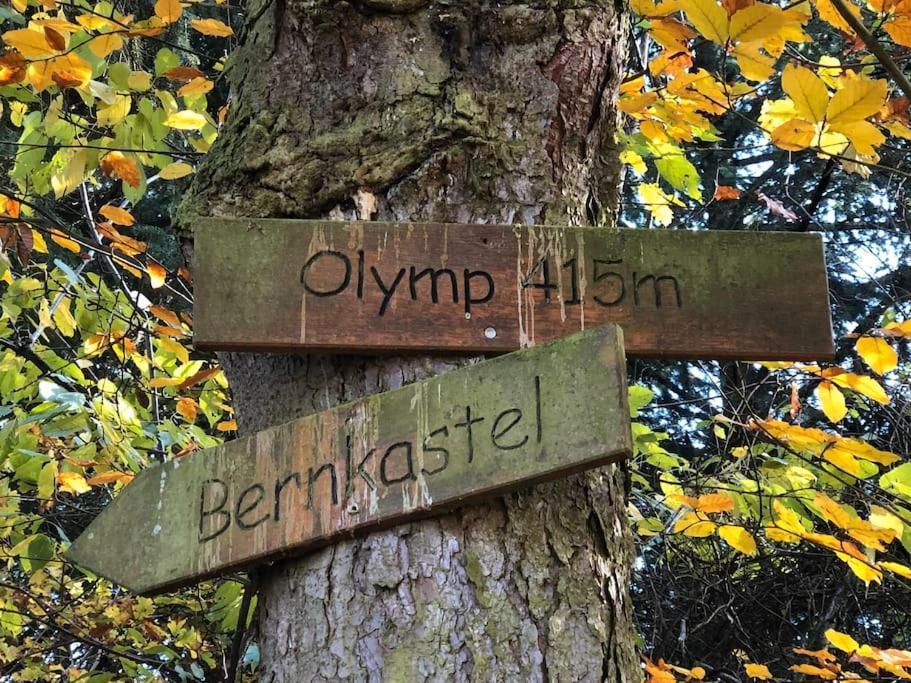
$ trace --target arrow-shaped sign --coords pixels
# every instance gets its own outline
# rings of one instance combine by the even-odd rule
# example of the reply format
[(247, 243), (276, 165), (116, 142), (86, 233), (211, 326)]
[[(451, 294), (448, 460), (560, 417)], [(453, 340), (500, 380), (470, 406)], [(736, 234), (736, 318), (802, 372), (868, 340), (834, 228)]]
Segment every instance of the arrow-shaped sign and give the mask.
[(287, 351), (321, 349), (363, 352), (420, 351), (507, 352), (559, 338), (609, 321), (623, 326), (628, 355), (676, 358), (763, 360), (822, 360), (834, 353), (823, 248), (819, 235), (746, 231), (632, 230), (495, 225), (474, 225), (211, 218), (194, 222), (194, 344), (206, 349)]
[(630, 456), (631, 440), (622, 334), (616, 325), (606, 325), (549, 344), (517, 352), (294, 421), (143, 471), (74, 543), (66, 555), (76, 563), (140, 593), (154, 592), (324, 545), (345, 536), (411, 520), (528, 483), (559, 477)]

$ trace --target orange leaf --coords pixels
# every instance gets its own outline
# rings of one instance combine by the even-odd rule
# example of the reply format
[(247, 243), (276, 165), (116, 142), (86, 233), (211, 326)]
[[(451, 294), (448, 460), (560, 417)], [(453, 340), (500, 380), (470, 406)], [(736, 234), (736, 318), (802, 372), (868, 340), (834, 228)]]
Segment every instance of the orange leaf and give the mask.
[(134, 161), (127, 157), (123, 153), (116, 151), (112, 151), (107, 154), (101, 159), (100, 164), (101, 169), (107, 176), (121, 179), (132, 187), (136, 188), (140, 186), (141, 182), (140, 170)]
[(809, 675), (825, 680), (835, 680), (839, 677), (837, 674), (829, 670), (807, 664), (792, 665), (789, 670)]
[(178, 66), (167, 71), (163, 74), (167, 79), (182, 81), (190, 81), (196, 78), (200, 78), (205, 76), (205, 74), (197, 68), (189, 66)]
[(12, 50), (0, 57), (0, 86), (4, 86), (21, 82), (25, 78), (26, 70), (26, 64), (22, 55), (18, 51)]
[(176, 408), (177, 412), (189, 422), (195, 422), (197, 414), (197, 409), (198, 407), (196, 401), (191, 398), (186, 397), (182, 397), (177, 401)]
[(718, 201), (729, 200), (735, 200), (741, 197), (741, 191), (735, 187), (731, 186), (723, 186), (719, 185), (716, 189), (713, 199)]
[(714, 493), (712, 494), (706, 494), (699, 497), (696, 503), (696, 509), (702, 512), (711, 513), (729, 511), (734, 509), (734, 500), (727, 493)]
[(752, 679), (767, 680), (771, 680), (773, 677), (766, 665), (753, 663), (747, 663), (745, 666), (747, 676)]
[(54, 29), (48, 26), (43, 27), (45, 37), (49, 45), (56, 51), (62, 51), (66, 49), (67, 45), (67, 39)]
[(94, 476), (87, 480), (87, 483), (91, 486), (95, 486), (115, 482), (129, 483), (134, 477), (134, 475), (127, 473), (112, 470)]
[(115, 224), (126, 226), (130, 226), (135, 223), (135, 219), (131, 213), (121, 208), (113, 206), (109, 204), (106, 204), (100, 208), (99, 212)]
[(220, 373), (222, 369), (219, 367), (212, 367), (197, 373), (186, 379), (180, 386), (180, 390), (185, 390), (197, 384), (204, 382)]
[(168, 24), (173, 23), (178, 20), (182, 13), (183, 9), (179, 0), (158, 0), (155, 4), (155, 13), (163, 22)]
[(13, 198), (4, 195), (0, 195), (0, 214), (13, 218), (19, 218), (21, 209), (21, 205), (19, 201)]
[(61, 491), (72, 493), (77, 495), (91, 491), (83, 475), (76, 472), (66, 471), (58, 474), (56, 480)]
[(201, 78), (195, 78), (177, 90), (177, 95), (183, 97), (207, 93), (213, 89), (215, 83), (203, 77)]
[(164, 285), (166, 279), (167, 273), (166, 269), (157, 263), (147, 263), (146, 268), (150, 278), (152, 288), (155, 289), (159, 288)]
[(180, 386), (184, 379), (177, 377), (154, 377), (149, 381), (148, 386), (151, 388), (160, 388), (174, 386)]
[(80, 253), (81, 249), (80, 245), (76, 242), (68, 237), (61, 231), (57, 229), (51, 229), (50, 236), (51, 240), (58, 245), (74, 253)]
[(152, 314), (176, 328), (180, 328), (181, 326), (179, 319), (175, 313), (162, 306), (157, 305), (153, 305), (148, 309)]
[(216, 429), (223, 432), (233, 431), (237, 431), (237, 425), (236, 420), (230, 420), (221, 422), (216, 425)]

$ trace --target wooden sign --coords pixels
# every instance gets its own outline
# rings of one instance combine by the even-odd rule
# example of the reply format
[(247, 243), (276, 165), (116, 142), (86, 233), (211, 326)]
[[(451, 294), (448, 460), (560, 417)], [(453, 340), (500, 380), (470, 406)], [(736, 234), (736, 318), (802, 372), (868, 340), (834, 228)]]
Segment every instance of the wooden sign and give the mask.
[(361, 352), (421, 351), (508, 352), (608, 322), (623, 326), (628, 355), (700, 359), (809, 360), (830, 358), (834, 354), (823, 248), (818, 235), (735, 231), (622, 230), (486, 225), (409, 224), (212, 218), (195, 224), (195, 345), (202, 349), (268, 351), (321, 350)]
[(71, 561), (140, 593), (156, 592), (249, 565), (315, 548), (342, 537), (425, 516), (528, 483), (559, 477), (630, 456), (631, 440), (622, 334), (617, 326), (607, 325), (546, 345), (514, 353), (310, 416), (144, 471), (101, 514), (66, 552)]

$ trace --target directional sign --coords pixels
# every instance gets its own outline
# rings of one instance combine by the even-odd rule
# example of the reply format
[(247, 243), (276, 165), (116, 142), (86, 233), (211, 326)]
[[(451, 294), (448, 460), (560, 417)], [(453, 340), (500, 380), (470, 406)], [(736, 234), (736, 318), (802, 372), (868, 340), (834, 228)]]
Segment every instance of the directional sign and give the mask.
[(823, 248), (819, 235), (736, 231), (632, 230), (506, 226), (268, 220), (200, 219), (195, 227), (195, 345), (203, 349), (291, 351), (308, 349), (359, 352), (422, 351), (504, 352), (552, 340), (608, 321), (622, 325), (629, 355), (701, 359), (810, 360), (832, 357), (833, 345)]
[(304, 418), (146, 470), (132, 482), (74, 543), (66, 555), (74, 562), (140, 593), (154, 592), (330, 543), (338, 538), (419, 518), (527, 483), (552, 479), (630, 456), (631, 439), (622, 335), (618, 326), (606, 325), (548, 344), (517, 352)]

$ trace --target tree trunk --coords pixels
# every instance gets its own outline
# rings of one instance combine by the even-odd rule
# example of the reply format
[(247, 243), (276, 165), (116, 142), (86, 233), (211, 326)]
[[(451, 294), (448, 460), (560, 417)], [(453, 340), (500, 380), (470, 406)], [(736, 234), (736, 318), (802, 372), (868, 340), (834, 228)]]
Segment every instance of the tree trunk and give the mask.
[[(607, 0), (543, 0), (524, 3), (428, 0), (269, 0), (251, 2), (249, 22), (228, 71), (233, 96), (229, 121), (181, 207), (181, 223), (192, 228), (192, 215), (278, 216), (487, 223), (612, 224), (618, 200), (619, 168), (614, 138), (617, 128), (616, 96), (627, 46), (624, 8)], [(258, 622), (264, 681), (369, 680), (639, 680), (629, 593), (632, 547), (625, 519), (624, 472), (612, 466), (427, 520), (348, 542), (263, 570)], [(385, 358), (222, 353), (232, 387), (241, 431), (246, 433), (441, 372), (467, 361), (455, 358)]]

